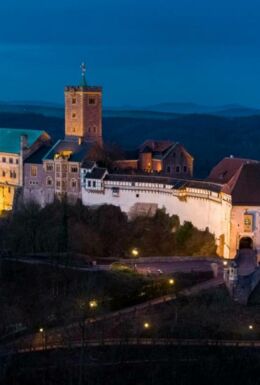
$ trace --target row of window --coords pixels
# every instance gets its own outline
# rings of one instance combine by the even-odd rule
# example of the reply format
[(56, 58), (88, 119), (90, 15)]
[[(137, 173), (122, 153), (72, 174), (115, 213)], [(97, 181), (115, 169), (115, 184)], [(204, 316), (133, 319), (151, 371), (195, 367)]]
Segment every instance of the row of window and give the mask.
[(9, 173), (9, 177), (11, 178), (15, 178), (14, 179), (18, 176), (17, 175), (16, 171), (11, 171), (7, 172), (3, 170), (2, 173), (2, 177), (7, 177)]
[[(174, 168), (175, 167), (167, 166), (166, 170), (168, 174), (169, 173), (176, 171), (174, 172), (178, 173), (181, 173), (181, 166), (176, 166), (174, 171)], [(182, 171), (183, 173), (187, 173), (187, 166), (183, 166)]]
[[(30, 174), (33, 177), (37, 177), (38, 171), (37, 166), (33, 165), (31, 165)], [(62, 172), (67, 172), (68, 168), (67, 165), (63, 164), (61, 169), (60, 165), (56, 165), (56, 171), (59, 172), (60, 172), (62, 168)], [(47, 163), (46, 166), (46, 171), (51, 172), (54, 170), (53, 164)], [(77, 173), (78, 171), (78, 167), (76, 166), (70, 166), (70, 172), (73, 173)]]
[(90, 189), (91, 187), (96, 188), (96, 181), (92, 181), (92, 183), (89, 179), (87, 185)]
[[(96, 98), (94, 97), (89, 97), (88, 100), (88, 104), (91, 105), (95, 105), (96, 103)], [(71, 99), (71, 103), (75, 105), (76, 103), (77, 105), (77, 99), (74, 95)]]
[(19, 160), (17, 157), (16, 159), (12, 158), (2, 157), (2, 162), (5, 163), (15, 164), (19, 164)]
[[(63, 191), (64, 190), (67, 188), (67, 184), (66, 181), (58, 181), (60, 180), (56, 181), (56, 188), (59, 189), (62, 187)], [(70, 182), (71, 189), (72, 188), (77, 188), (77, 181), (73, 179)], [(48, 180), (47, 178), (47, 184), (48, 186), (52, 186), (53, 185), (53, 181), (49, 178)]]

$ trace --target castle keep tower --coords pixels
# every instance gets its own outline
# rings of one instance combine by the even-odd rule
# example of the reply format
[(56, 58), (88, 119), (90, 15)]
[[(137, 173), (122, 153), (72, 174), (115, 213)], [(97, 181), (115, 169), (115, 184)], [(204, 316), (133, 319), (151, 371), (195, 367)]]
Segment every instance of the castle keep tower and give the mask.
[(86, 68), (83, 62), (81, 66), (82, 72), (82, 81), (80, 86), (69, 86), (65, 87), (65, 138), (78, 139), (79, 142), (84, 141), (91, 141), (96, 142), (102, 146), (102, 88), (98, 86), (89, 86), (86, 81), (85, 74)]

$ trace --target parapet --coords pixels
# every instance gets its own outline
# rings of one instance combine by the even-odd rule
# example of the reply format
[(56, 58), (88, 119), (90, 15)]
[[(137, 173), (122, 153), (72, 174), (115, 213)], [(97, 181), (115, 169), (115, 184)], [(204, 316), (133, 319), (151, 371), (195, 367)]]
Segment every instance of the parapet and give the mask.
[(65, 88), (65, 92), (102, 92), (102, 87), (100, 86), (66, 86)]

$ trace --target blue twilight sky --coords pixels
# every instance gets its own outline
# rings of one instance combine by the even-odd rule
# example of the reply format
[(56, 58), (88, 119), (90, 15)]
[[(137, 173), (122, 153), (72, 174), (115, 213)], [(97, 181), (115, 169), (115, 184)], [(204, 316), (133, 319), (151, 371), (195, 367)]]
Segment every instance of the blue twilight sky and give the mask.
[(118, 106), (127, 105), (140, 106), (163, 102), (193, 102), (210, 105), (232, 103), (239, 103), (260, 108), (260, 0), (254, 0), (46, 0), (42, 1), (28, 0), (7, 0), (0, 3), (0, 100), (40, 100), (63, 103), (63, 87), (67, 84), (77, 84), (80, 78), (79, 64), (83, 59), (87, 64), (87, 79), (92, 84), (101, 84), (104, 88), (104, 104), (108, 106)]

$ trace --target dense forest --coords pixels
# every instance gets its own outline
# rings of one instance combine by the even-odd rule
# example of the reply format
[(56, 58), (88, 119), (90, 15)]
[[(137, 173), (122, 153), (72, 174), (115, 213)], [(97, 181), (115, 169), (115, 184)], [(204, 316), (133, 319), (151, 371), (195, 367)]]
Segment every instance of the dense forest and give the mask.
[[(260, 147), (260, 116), (238, 117), (224, 117), (209, 115), (204, 115), (194, 114), (190, 115), (166, 114), (149, 114), (133, 113), (128, 112), (128, 116), (123, 116), (121, 111), (121, 117), (117, 116), (104, 117), (103, 122), (104, 140), (109, 143), (116, 143), (125, 149), (131, 149), (135, 148), (146, 139), (150, 138), (155, 139), (166, 139), (181, 142), (195, 158), (195, 175), (201, 178), (206, 177), (213, 166), (223, 157), (231, 155), (255, 159), (259, 159)], [(5, 127), (43, 129), (50, 133), (54, 140), (64, 135), (64, 121), (61, 117), (47, 116), (35, 113), (12, 113), (2, 112), (0, 115), (0, 127)]]

